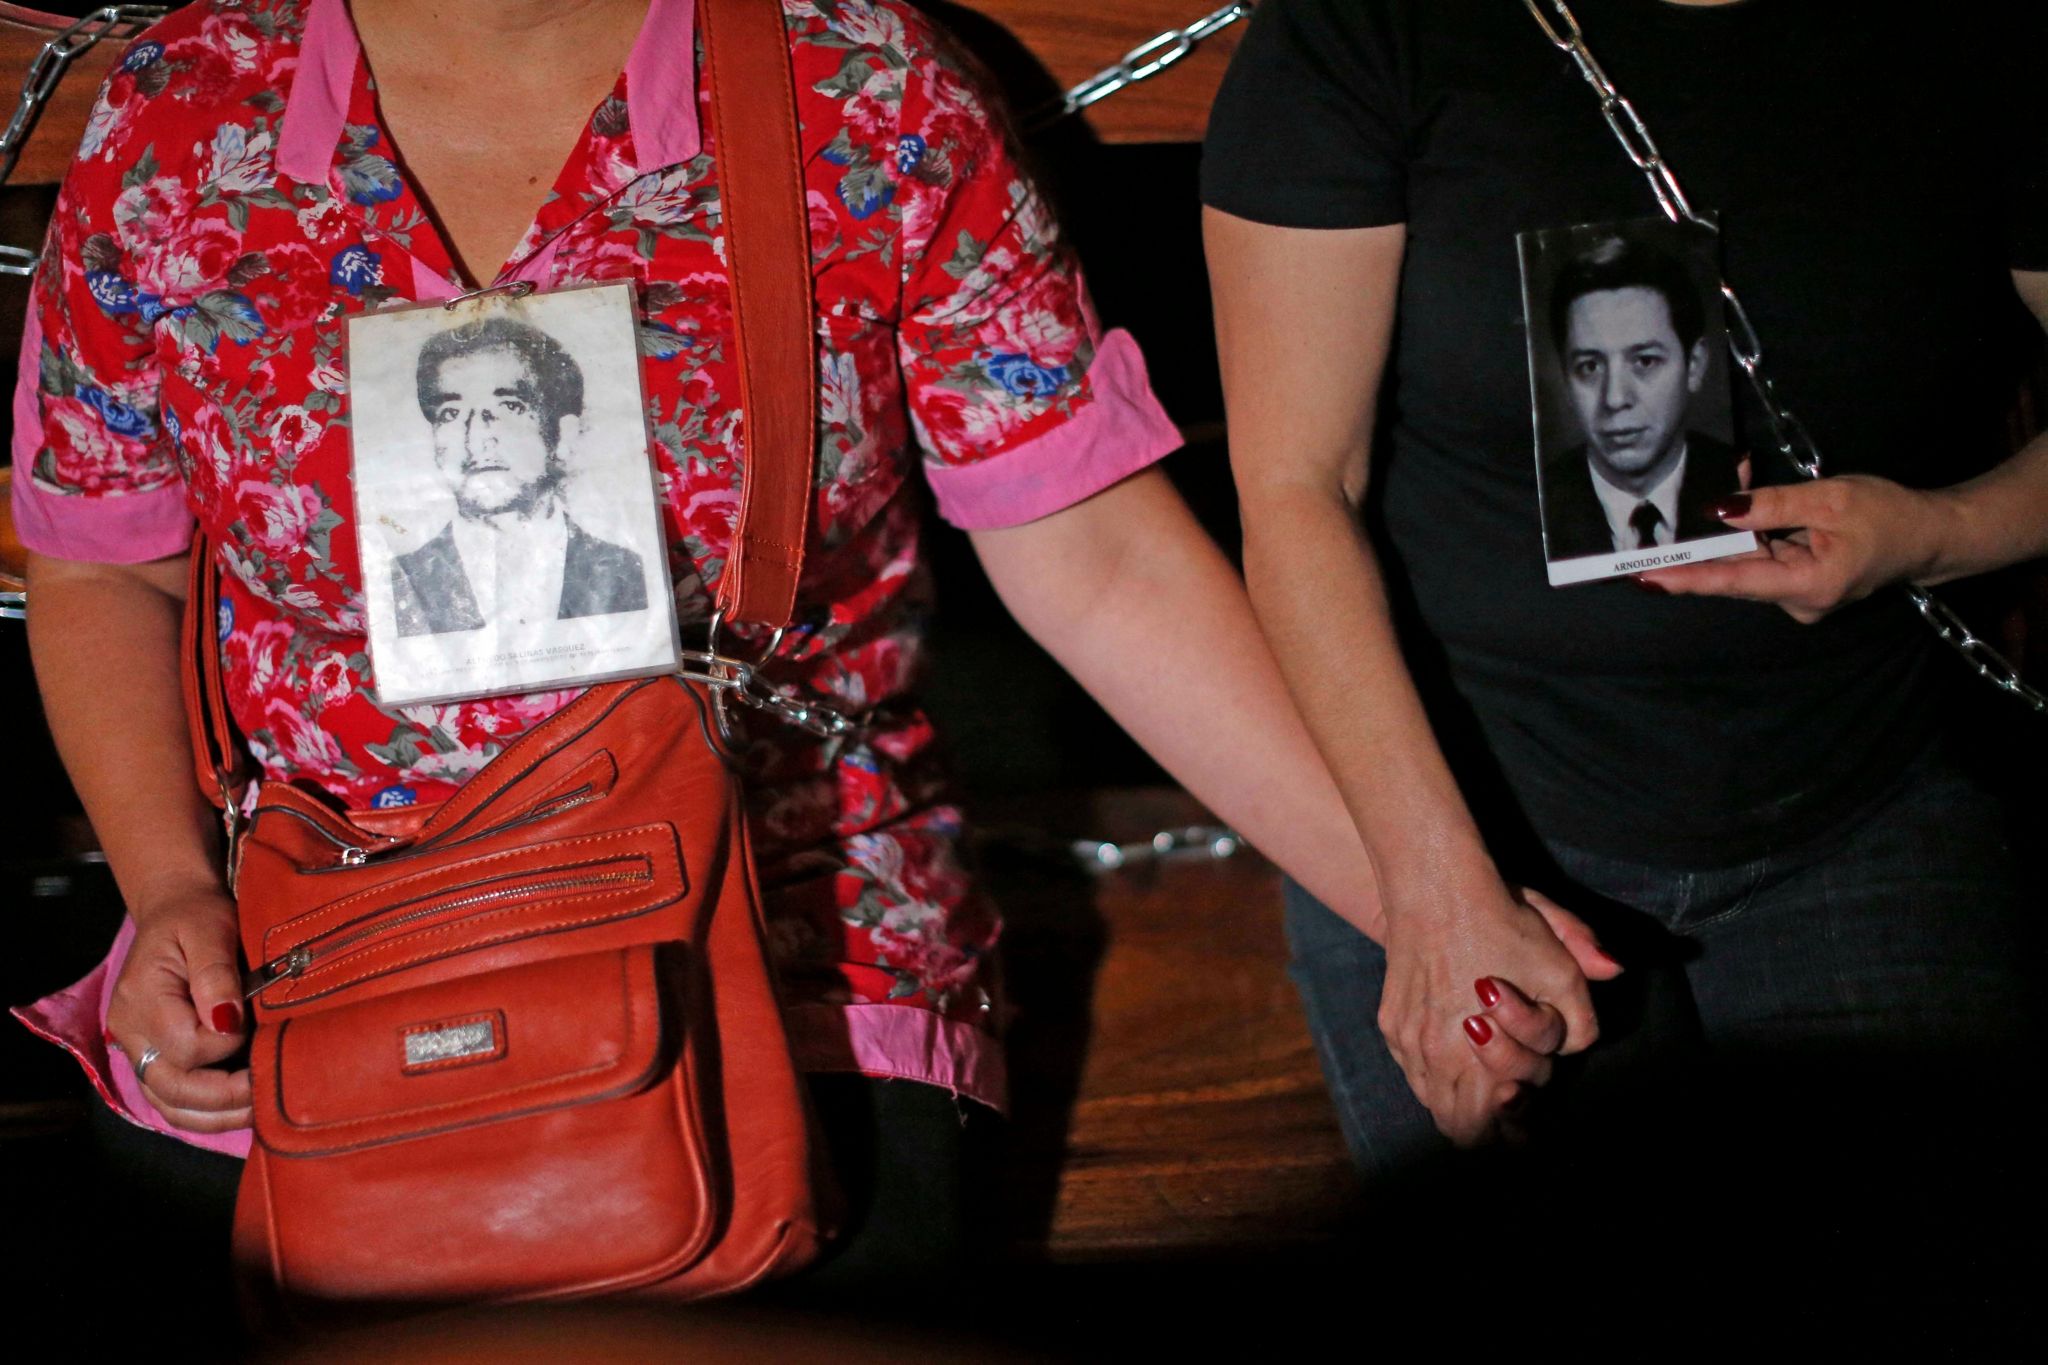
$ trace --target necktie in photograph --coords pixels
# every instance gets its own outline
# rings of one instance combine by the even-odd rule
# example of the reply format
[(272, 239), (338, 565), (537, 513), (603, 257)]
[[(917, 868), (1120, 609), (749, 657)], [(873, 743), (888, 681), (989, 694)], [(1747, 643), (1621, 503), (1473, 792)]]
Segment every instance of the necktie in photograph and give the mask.
[(1629, 523), (1637, 535), (1636, 548), (1642, 549), (1651, 548), (1657, 544), (1656, 531), (1663, 522), (1662, 514), (1654, 504), (1646, 500), (1637, 504), (1629, 516)]

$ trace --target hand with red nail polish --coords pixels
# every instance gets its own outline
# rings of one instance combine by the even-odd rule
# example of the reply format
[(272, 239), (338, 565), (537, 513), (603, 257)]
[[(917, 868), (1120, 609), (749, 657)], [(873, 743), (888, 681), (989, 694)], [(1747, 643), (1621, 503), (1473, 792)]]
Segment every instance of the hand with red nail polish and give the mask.
[(1808, 624), (1893, 582), (1934, 582), (1957, 575), (1943, 568), (1945, 543), (1953, 539), (1954, 499), (1943, 492), (1915, 490), (1871, 475), (1846, 475), (1797, 484), (1761, 487), (1720, 499), (1705, 510), (1731, 527), (1769, 534), (1758, 551), (1702, 563), (1676, 566), (1636, 576), (1639, 584), (1671, 593), (1729, 596), (1777, 605), (1797, 620)]
[(1511, 983), (1496, 977), (1482, 977), (1474, 983), (1474, 996), (1486, 1013), (1467, 1018), (1467, 1032), (1483, 1065), (1500, 1081), (1516, 1083), (1516, 1087), (1546, 1085), (1552, 1077), (1555, 1056), (1565, 1044), (1567, 1029), (1563, 1015), (1552, 1005), (1532, 1001)]
[[(1505, 886), (1489, 866), (1474, 869), (1463, 894), (1444, 894), (1438, 881), (1429, 900), (1409, 897), (1398, 882), (1388, 881), (1388, 972), (1378, 1011), (1382, 1034), (1418, 1099), (1428, 1108), (1439, 1130), (1456, 1145), (1473, 1146), (1506, 1136), (1503, 1106), (1527, 1088), (1550, 1080), (1554, 1055), (1590, 1046), (1599, 1033), (1587, 983), (1617, 976), (1622, 966), (1602, 951), (1583, 921), (1537, 892)], [(1500, 1012), (1506, 1010), (1518, 1028), (1525, 1021), (1509, 1006), (1516, 1001), (1537, 1001), (1562, 1028), (1530, 1033), (1536, 1047), (1511, 1032)]]
[(220, 1132), (251, 1124), (251, 1093), (247, 1069), (227, 1072), (215, 1068), (241, 1048), (245, 1032), (235, 908), (223, 891), (210, 887), (191, 887), (130, 908), (137, 932), (109, 1003), (108, 1031), (133, 1058), (149, 1047), (160, 1053), (147, 1072), (142, 1092), (168, 1122), (192, 1132)]
[[(1466, 1019), (1466, 1031), (1484, 1067), (1502, 1083), (1512, 1083), (1512, 1095), (1523, 1096), (1528, 1087), (1546, 1085), (1553, 1075), (1553, 1058), (1564, 1050), (1571, 1033), (1565, 1014), (1553, 1003), (1532, 999), (1508, 979), (1489, 975), (1475, 979), (1472, 996), (1485, 1013)], [(1524, 902), (1540, 912), (1590, 980), (1606, 980), (1620, 974), (1622, 966), (1603, 950), (1582, 921), (1537, 892), (1525, 888), (1519, 893)]]

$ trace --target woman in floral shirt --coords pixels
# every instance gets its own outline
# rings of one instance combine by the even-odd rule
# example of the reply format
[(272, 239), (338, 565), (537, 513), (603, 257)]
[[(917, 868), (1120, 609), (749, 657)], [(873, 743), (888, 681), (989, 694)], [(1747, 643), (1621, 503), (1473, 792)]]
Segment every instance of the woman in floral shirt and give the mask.
[[(16, 518), (34, 555), (32, 641), (54, 728), (133, 916), (105, 966), (24, 1016), (85, 1061), (110, 1106), (134, 1121), (235, 1156), (248, 1148), (247, 1072), (217, 1068), (242, 1038), (231, 916), (181, 749), (174, 638), (195, 519), (220, 547), (222, 657), (233, 716), (268, 778), (311, 784), (352, 809), (440, 801), (571, 692), (389, 708), (370, 678), (351, 495), (344, 320), (358, 311), (451, 297), (482, 283), (635, 281), (647, 419), (681, 620), (701, 623), (731, 540), (742, 459), (714, 146), (707, 142), (691, 0), (461, 0), (430, 21), (386, 0), (200, 0), (135, 41), (103, 93), (55, 212), (28, 325), (16, 419)], [(918, 549), (924, 483), (974, 542), (1013, 610), (1170, 768), (1334, 903), (1370, 916), (1371, 880), (1334, 791), (1292, 714), (1233, 577), (1151, 465), (1178, 443), (1126, 334), (1100, 331), (1045, 209), (1013, 162), (983, 92), (916, 12), (892, 0), (784, 0), (799, 94), (820, 347), (821, 413), (812, 552), (775, 682), (871, 716), (856, 739), (832, 744), (758, 724), (750, 756), (751, 815), (793, 1045), (804, 1068), (928, 1083), (865, 1090), (888, 1147), (922, 1122), (921, 1177), (935, 1180), (959, 1128), (946, 1092), (1000, 1107), (1004, 1082), (984, 974), (998, 921), (962, 871), (960, 817), (935, 773), (931, 725), (909, 698), (931, 586)], [(145, 1088), (107, 1052), (161, 1048)]]

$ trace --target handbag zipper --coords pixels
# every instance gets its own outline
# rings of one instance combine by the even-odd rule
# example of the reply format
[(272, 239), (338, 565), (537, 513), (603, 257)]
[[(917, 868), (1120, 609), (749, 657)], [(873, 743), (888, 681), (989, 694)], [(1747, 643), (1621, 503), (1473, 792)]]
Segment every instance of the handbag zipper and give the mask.
[[(302, 812), (286, 807), (263, 807), (258, 810), (287, 814), (309, 825), (324, 839), (337, 847), (340, 867), (354, 868), (366, 865), (374, 857), (384, 860), (403, 857), (432, 848), (452, 847), (536, 820), (544, 819), (598, 799), (592, 783), (585, 784), (496, 825), (489, 826), (449, 843), (399, 844), (380, 851), (351, 844)], [(304, 869), (315, 872), (329, 869)]]
[(303, 812), (287, 806), (259, 806), (251, 814), (252, 822), (256, 815), (271, 814), (287, 815), (308, 826), (324, 840), (337, 847), (343, 865), (356, 866), (367, 860), (370, 851), (348, 843), (320, 822)]
[(362, 848), (344, 847), (341, 854), (341, 865), (350, 867), (363, 866), (374, 856), (381, 861), (393, 861), (425, 852), (453, 847), (559, 814), (597, 799), (599, 794), (590, 782), (500, 822), (446, 842), (435, 840), (390, 848), (380, 854)]
[(644, 868), (607, 873), (591, 873), (580, 877), (528, 880), (520, 884), (441, 901), (357, 929), (329, 942), (304, 944), (261, 965), (251, 973), (245, 998), (253, 997), (279, 981), (301, 976), (316, 963), (360, 942), (421, 919), (544, 892), (579, 890), (614, 884), (652, 881), (652, 872)]

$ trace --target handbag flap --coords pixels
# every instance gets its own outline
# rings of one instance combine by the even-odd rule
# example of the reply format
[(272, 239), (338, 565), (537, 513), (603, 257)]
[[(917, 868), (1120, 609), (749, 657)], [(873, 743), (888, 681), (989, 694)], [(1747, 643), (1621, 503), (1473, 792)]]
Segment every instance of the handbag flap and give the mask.
[(243, 899), (243, 935), (265, 983), (252, 998), (263, 1013), (327, 1009), (466, 975), (630, 945), (692, 939), (690, 887), (674, 827), (664, 823), (547, 841), (448, 862), (422, 858), (418, 871), (406, 873), (398, 862), (362, 869), (367, 878), (335, 878), (336, 898), (280, 922), (265, 924), (258, 918), (267, 900)]
[(250, 1058), (257, 1135), (266, 1147), (283, 1155), (311, 1155), (369, 1146), (631, 1093), (649, 1084), (661, 1069), (665, 1054), (661, 975), (653, 946), (643, 946), (528, 964), (367, 999), (283, 1021)]

